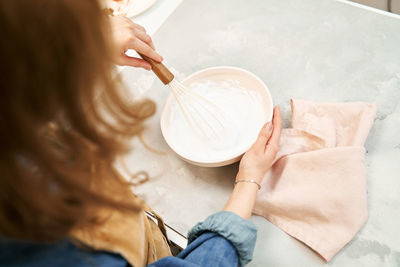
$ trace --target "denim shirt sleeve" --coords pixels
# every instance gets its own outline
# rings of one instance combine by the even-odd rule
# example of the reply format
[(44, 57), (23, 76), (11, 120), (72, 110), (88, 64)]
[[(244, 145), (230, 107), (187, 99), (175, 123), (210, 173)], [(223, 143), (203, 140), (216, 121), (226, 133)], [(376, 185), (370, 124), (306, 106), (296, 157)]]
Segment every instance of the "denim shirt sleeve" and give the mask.
[(197, 238), (205, 232), (213, 232), (225, 238), (231, 243), (238, 253), (240, 266), (243, 266), (252, 260), (255, 245), (257, 236), (257, 229), (254, 224), (249, 221), (244, 219), (232, 212), (222, 211), (209, 216), (205, 221), (197, 223), (189, 232), (188, 237), (188, 244), (192, 243)]

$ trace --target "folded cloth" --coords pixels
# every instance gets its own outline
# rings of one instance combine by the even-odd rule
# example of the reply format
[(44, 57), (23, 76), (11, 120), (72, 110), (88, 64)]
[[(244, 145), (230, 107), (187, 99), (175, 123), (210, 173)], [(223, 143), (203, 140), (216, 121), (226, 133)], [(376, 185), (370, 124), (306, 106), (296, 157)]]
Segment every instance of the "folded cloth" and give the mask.
[(263, 216), (290, 235), (303, 242), (320, 255), (327, 262), (346, 245), (356, 234), (367, 219), (365, 164), (364, 159), (365, 150), (363, 146), (373, 122), (376, 112), (376, 103), (318, 103), (299, 100), (291, 100), (292, 116), (292, 128), (282, 130), (280, 149), (273, 165), (264, 178), (256, 202), (254, 213)]

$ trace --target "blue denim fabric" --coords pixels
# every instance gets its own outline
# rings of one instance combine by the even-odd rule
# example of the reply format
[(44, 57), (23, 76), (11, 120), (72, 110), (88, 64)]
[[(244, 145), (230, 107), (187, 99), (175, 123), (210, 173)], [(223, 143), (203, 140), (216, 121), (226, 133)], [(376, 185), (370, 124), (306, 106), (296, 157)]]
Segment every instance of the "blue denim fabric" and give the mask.
[(205, 267), (233, 267), (238, 266), (239, 263), (238, 256), (235, 249), (229, 241), (215, 233), (209, 232), (205, 232), (190, 244), (176, 257), (171, 257), (173, 256), (163, 258), (148, 266), (155, 267)]
[(228, 240), (234, 247), (238, 253), (240, 266), (243, 266), (252, 260), (253, 253), (257, 236), (257, 228), (249, 221), (244, 219), (232, 212), (222, 211), (209, 216), (206, 220), (195, 225), (188, 233), (189, 244), (195, 240), (206, 231), (214, 232)]
[[(165, 257), (149, 266), (155, 267), (164, 266), (189, 267), (206, 267), (210, 266), (227, 267), (243, 265), (251, 260), (256, 239), (256, 229), (254, 225), (248, 221), (243, 219), (231, 212), (220, 212), (210, 216), (203, 222), (197, 224), (189, 233), (189, 242), (188, 247), (181, 252), (177, 257)], [(19, 266), (40, 267), (54, 266), (61, 267), (73, 266), (80, 267), (91, 267), (96, 266), (103, 267), (121, 267), (128, 266), (127, 262), (123, 257), (118, 254), (103, 251), (85, 250), (77, 247), (68, 240), (61, 240), (55, 243), (41, 244), (24, 241), (0, 238), (0, 266), (6, 266), (15, 267)]]
[(62, 240), (55, 243), (41, 244), (30, 242), (0, 238), (0, 266), (15, 267), (68, 267), (72, 266), (81, 267), (105, 266), (116, 267), (127, 267), (127, 262), (120, 255), (103, 251), (85, 250), (78, 248), (74, 244), (67, 240)]

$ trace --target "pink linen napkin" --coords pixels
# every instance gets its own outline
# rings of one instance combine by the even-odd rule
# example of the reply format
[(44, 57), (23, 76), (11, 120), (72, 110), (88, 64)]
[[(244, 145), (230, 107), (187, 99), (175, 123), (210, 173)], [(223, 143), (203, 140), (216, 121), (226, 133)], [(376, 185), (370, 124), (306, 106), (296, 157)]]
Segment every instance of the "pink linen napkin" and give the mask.
[(364, 160), (365, 150), (363, 146), (373, 122), (376, 112), (376, 103), (318, 103), (299, 100), (291, 100), (292, 116), (292, 128), (282, 130), (279, 151), (274, 164), (263, 180), (261, 189), (258, 195), (254, 211), (255, 214), (263, 216), (290, 235), (306, 244), (321, 256), (327, 262), (337, 253), (354, 237), (366, 220), (367, 216), (365, 167)]

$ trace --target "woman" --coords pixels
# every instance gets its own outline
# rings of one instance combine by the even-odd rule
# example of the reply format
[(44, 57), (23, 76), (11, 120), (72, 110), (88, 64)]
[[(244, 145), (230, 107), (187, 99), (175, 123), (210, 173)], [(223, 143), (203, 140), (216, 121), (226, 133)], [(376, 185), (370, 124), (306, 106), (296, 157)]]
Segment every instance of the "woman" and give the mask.
[(279, 109), (275, 108), (273, 123), (265, 124), (257, 140), (241, 161), (235, 187), (229, 200), (221, 212), (211, 215), (203, 222), (197, 224), (189, 233), (189, 246), (176, 257), (170, 256), (167, 240), (159, 229), (144, 213), (151, 209), (130, 191), (130, 185), (119, 176), (112, 163), (116, 157), (127, 150), (126, 140), (143, 130), (143, 121), (154, 113), (155, 105), (149, 100), (132, 103), (124, 101), (122, 88), (112, 73), (114, 63), (150, 69), (150, 65), (141, 59), (125, 56), (126, 49), (134, 49), (158, 61), (163, 60), (155, 51), (152, 41), (143, 28), (124, 18), (107, 18), (96, 0), (41, 0), (37, 1), (25, 0), (14, 1), (0, 0), (0, 30), (3, 38), (0, 44), (1, 73), (0, 140), (0, 266), (142, 266), (150, 264), (154, 266), (230, 266), (243, 265), (251, 260), (256, 238), (256, 229), (249, 219), (262, 178), (271, 165), (278, 148), (281, 125)]

